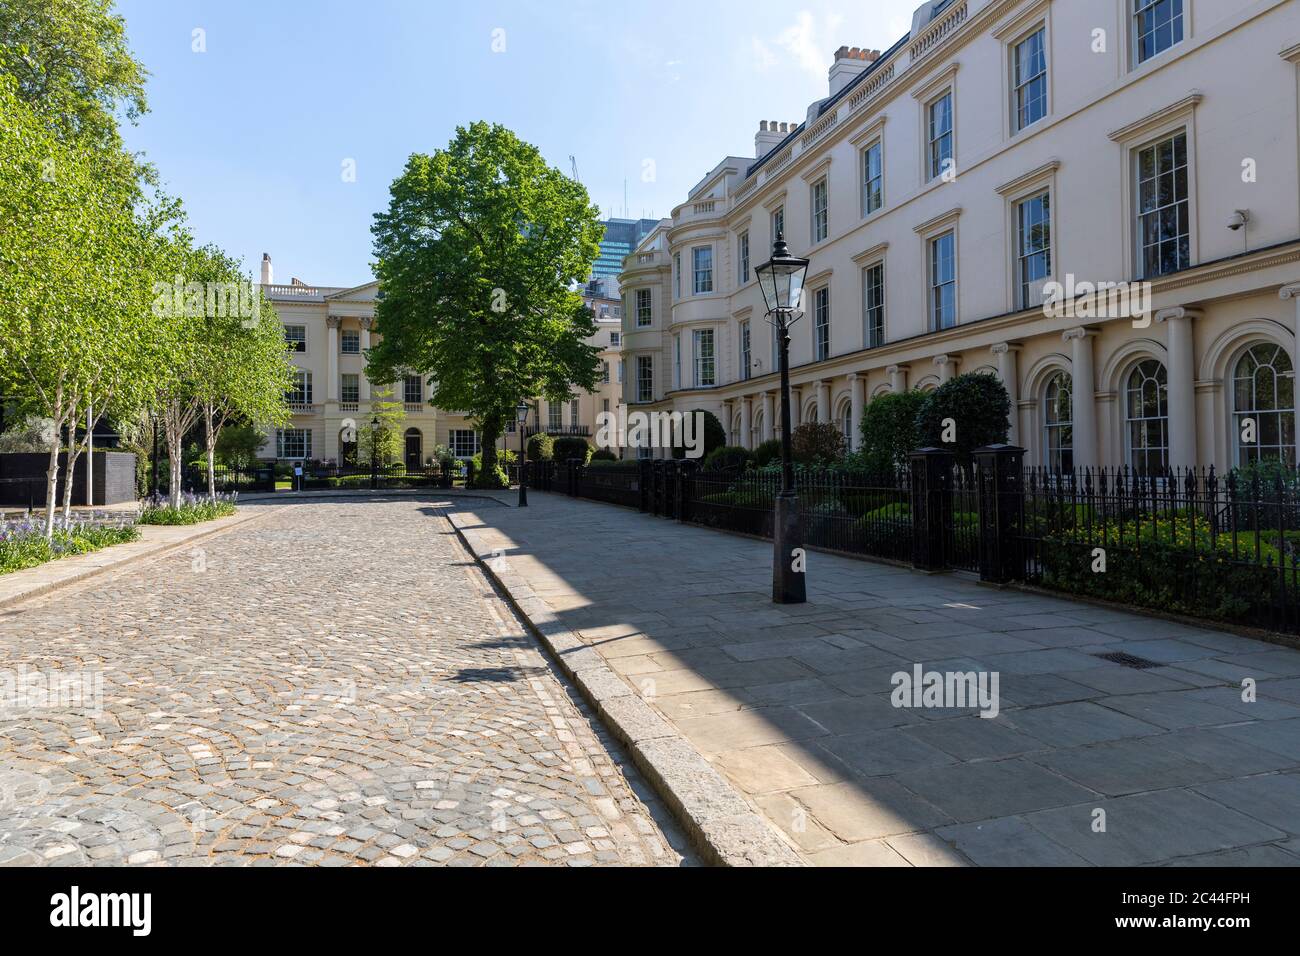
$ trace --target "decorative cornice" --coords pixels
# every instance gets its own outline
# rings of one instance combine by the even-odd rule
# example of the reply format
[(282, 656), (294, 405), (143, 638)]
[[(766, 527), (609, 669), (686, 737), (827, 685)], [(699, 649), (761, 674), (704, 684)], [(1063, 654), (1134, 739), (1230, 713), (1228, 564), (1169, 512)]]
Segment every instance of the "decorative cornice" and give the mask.
[(1034, 182), (1050, 175), (1060, 168), (1061, 162), (1058, 158), (1053, 158), (1046, 163), (996, 188), (997, 193), (1004, 196), (1014, 193)]
[(833, 268), (827, 268), (805, 279), (804, 288), (809, 289), (822, 284), (830, 279), (833, 272)]
[(962, 207), (958, 206), (918, 225), (914, 226), (914, 230), (917, 234), (922, 235), (950, 224), (956, 221), (963, 211)]
[(1282, 287), (1279, 291), (1279, 298), (1283, 300), (1300, 299), (1300, 283), (1294, 283)]
[(861, 146), (880, 135), (884, 128), (888, 117), (888, 113), (881, 113), (866, 125), (849, 139), (850, 144), (856, 147)]
[(989, 32), (995, 38), (1001, 41), (1008, 41), (1015, 38), (1047, 14), (1050, 6), (1050, 0), (1038, 0), (1038, 2), (1023, 10), (1015, 13), (1005, 20), (993, 27)]
[(1287, 47), (1280, 51), (1279, 56), (1288, 61), (1294, 64), (1300, 64), (1300, 43), (1296, 43)]
[(335, 315), (328, 315), (326, 319), (327, 327), (331, 329), (339, 329), (341, 325), (342, 317)]
[(372, 317), (361, 317), (359, 321), (362, 329), (367, 331), (371, 329), (374, 321)]
[(1023, 351), (1023, 345), (1017, 343), (1005, 342), (992, 345), (990, 351), (998, 355)]
[(812, 166), (800, 173), (801, 178), (810, 185), (827, 173), (832, 163), (833, 154), (828, 152), (826, 156), (816, 164)]
[(878, 259), (883, 258), (889, 246), (889, 241), (883, 241), (853, 256), (852, 261), (860, 265), (864, 265)]
[(761, 205), (771, 212), (777, 208), (785, 204), (788, 193), (787, 189), (783, 188), (777, 193), (775, 193), (762, 201)]
[(1136, 121), (1109, 133), (1108, 138), (1115, 142), (1120, 143), (1141, 137), (1151, 129), (1184, 113), (1192, 111), (1204, 98), (1200, 90), (1192, 90), (1187, 96)]
[(957, 73), (960, 66), (960, 62), (954, 61), (930, 78), (911, 90), (911, 96), (919, 101), (924, 101), (929, 99), (944, 87), (951, 83)]
[(960, 363), (960, 358), (944, 353), (934, 356), (933, 360), (933, 364), (940, 367), (950, 364), (956, 365)]
[(1090, 329), (1082, 326), (1079, 326), (1062, 331), (1062, 341), (1070, 341), (1083, 339), (1089, 337), (1097, 337), (1098, 331), (1094, 329)]

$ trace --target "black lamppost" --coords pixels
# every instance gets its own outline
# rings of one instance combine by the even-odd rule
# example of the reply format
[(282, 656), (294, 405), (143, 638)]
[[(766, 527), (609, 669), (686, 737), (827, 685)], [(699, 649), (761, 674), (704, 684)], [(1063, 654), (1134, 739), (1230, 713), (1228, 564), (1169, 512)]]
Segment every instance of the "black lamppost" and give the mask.
[(378, 456), (377, 435), (380, 424), (377, 415), (373, 417), (371, 424), (371, 443), (372, 447), (371, 464), (371, 490), (377, 490), (378, 472)]
[(765, 302), (767, 318), (775, 327), (779, 345), (782, 463), (782, 489), (775, 500), (774, 533), (773, 596), (774, 603), (793, 604), (806, 602), (805, 569), (806, 559), (803, 553), (797, 496), (795, 492), (791, 443), (791, 422), (788, 349), (790, 328), (803, 314), (802, 300), (803, 286), (809, 261), (790, 255), (782, 234), (777, 234), (773, 247), (772, 258), (755, 269)]
[(527, 463), (526, 440), (526, 425), (529, 413), (529, 405), (522, 400), (515, 408), (520, 437), (520, 459), (518, 479), (519, 485), (518, 507), (527, 507)]

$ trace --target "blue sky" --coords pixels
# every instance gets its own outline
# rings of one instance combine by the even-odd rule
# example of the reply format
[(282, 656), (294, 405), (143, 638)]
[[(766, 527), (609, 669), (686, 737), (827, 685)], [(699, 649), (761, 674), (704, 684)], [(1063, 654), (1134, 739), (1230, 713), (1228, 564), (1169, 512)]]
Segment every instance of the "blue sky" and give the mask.
[[(357, 285), (371, 278), (371, 216), (387, 205), (388, 188), (412, 152), (430, 152), (448, 143), (457, 125), (480, 119), (502, 123), (539, 147), (549, 162), (567, 172), (575, 155), (581, 179), (606, 217), (623, 215), (625, 179), (628, 215), (665, 217), (693, 184), (726, 154), (750, 155), (759, 119), (801, 120), (810, 101), (824, 96), (832, 52), (841, 44), (884, 49), (908, 30), (916, 0), (846, 3), (722, 0), (499, 2), (456, 3), (433, 0), (118, 0), (133, 50), (150, 71), (150, 113), (125, 133), (128, 145), (155, 162), (169, 191), (183, 197), (199, 241), (216, 243), (254, 268), (263, 251), (271, 253), (280, 283), (294, 276), (322, 285)], [(355, 182), (343, 181), (344, 162), (355, 162)], [(194, 52), (196, 29), (207, 51)], [(642, 174), (652, 160), (652, 181)]]

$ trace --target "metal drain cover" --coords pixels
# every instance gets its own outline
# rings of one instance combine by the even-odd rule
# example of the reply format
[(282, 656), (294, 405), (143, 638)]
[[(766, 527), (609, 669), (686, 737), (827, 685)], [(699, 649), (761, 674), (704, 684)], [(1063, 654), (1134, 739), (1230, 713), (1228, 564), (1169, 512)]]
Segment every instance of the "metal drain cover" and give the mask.
[(1122, 652), (1111, 652), (1092, 655), (1098, 658), (1112, 662), (1134, 669), (1148, 669), (1163, 666), (1161, 663)]

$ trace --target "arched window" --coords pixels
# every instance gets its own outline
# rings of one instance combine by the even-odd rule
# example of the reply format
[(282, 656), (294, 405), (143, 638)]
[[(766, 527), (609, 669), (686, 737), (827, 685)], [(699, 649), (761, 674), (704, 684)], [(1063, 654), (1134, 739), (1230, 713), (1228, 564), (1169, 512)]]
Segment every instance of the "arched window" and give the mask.
[(840, 425), (845, 445), (845, 451), (847, 452), (853, 448), (853, 434), (852, 407), (850, 402), (846, 401), (841, 404), (837, 418)]
[(1233, 375), (1233, 412), (1239, 464), (1265, 460), (1280, 460), (1290, 467), (1295, 467), (1296, 457), (1293, 364), (1282, 346), (1261, 342), (1247, 350), (1237, 362)]
[[(1168, 467), (1168, 413), (1167, 371), (1163, 364), (1153, 358), (1139, 363), (1129, 375), (1126, 386), (1126, 403), (1125, 407), (1130, 465), (1140, 473), (1151, 474), (1162, 471)], [(1191, 465), (1193, 462), (1180, 462), (1179, 465)]]
[(1044, 396), (1045, 464), (1054, 471), (1065, 472), (1073, 470), (1073, 434), (1072, 380), (1070, 375), (1062, 371), (1054, 374), (1048, 381)]

